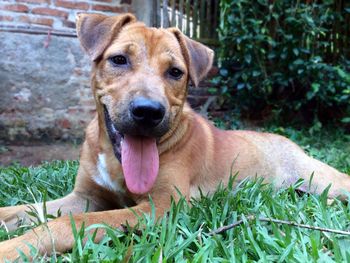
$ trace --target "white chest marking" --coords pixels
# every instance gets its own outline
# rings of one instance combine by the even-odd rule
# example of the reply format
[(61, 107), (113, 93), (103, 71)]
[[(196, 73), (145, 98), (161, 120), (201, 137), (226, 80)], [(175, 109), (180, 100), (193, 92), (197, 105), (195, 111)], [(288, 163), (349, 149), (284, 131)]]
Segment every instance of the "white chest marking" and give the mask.
[(106, 163), (105, 154), (101, 153), (103, 154), (98, 154), (98, 158), (97, 167), (98, 174), (94, 176), (93, 175), (93, 180), (99, 185), (109, 190), (116, 192), (124, 192), (124, 190), (119, 184), (116, 180), (112, 180), (108, 171)]

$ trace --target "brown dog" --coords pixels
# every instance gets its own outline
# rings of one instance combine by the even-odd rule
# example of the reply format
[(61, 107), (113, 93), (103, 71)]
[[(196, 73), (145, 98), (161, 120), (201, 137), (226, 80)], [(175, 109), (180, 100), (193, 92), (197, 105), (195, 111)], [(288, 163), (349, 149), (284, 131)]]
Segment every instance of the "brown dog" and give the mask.
[[(59, 208), (63, 216), (47, 223), (47, 228), (39, 227), (19, 237), (0, 243), (0, 259), (17, 257), (16, 247), (28, 255), (28, 243), (38, 247), (42, 253), (63, 252), (72, 248), (74, 242), (68, 213), (72, 213), (77, 226), (104, 223), (117, 227), (127, 221), (131, 226), (137, 221), (133, 212), (125, 207), (131, 207), (139, 213), (150, 213), (149, 195), (151, 195), (156, 208), (156, 215), (162, 215), (169, 207), (171, 196), (178, 199), (176, 187), (187, 198), (198, 196), (198, 187), (205, 193), (214, 191), (220, 182), (226, 183), (232, 173), (238, 172), (238, 180), (249, 177), (261, 176), (278, 187), (291, 184), (301, 177), (307, 181), (314, 172), (312, 191), (319, 193), (331, 183), (330, 196), (337, 196), (350, 189), (350, 177), (321, 162), (307, 156), (297, 145), (285, 138), (277, 135), (247, 131), (225, 131), (219, 130), (193, 111), (185, 102), (189, 79), (196, 85), (206, 74), (211, 67), (213, 59), (213, 51), (199, 43), (192, 41), (175, 28), (165, 29), (148, 28), (141, 23), (136, 22), (134, 16), (127, 14), (116, 17), (92, 14), (82, 14), (78, 16), (77, 27), (78, 36), (83, 47), (93, 61), (92, 78), (92, 87), (98, 113), (86, 129), (86, 139), (82, 147), (79, 170), (74, 191), (64, 198), (47, 203), (48, 214), (55, 214)], [(15, 228), (18, 217), (25, 218), (28, 205), (0, 208), (0, 219), (11, 229)], [(96, 235), (98, 242), (103, 235), (102, 231)], [(89, 202), (89, 213), (83, 213)], [(301, 186), (301, 190), (308, 190), (306, 186)]]

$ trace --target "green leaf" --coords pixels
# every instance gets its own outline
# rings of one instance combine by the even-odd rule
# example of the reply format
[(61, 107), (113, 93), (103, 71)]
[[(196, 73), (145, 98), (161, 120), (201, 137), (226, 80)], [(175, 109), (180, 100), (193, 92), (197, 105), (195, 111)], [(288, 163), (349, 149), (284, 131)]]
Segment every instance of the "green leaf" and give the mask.
[(153, 263), (157, 263), (162, 262), (162, 249), (163, 248), (159, 247), (154, 254), (151, 261)]
[(244, 57), (245, 61), (249, 64), (251, 63), (252, 59), (251, 55), (250, 54), (246, 54)]
[(227, 77), (228, 73), (228, 70), (226, 69), (220, 69), (219, 73), (220, 73), (221, 76), (226, 77)]
[(256, 77), (261, 75), (261, 72), (259, 71), (254, 70), (252, 73), (253, 77)]
[(293, 48), (293, 52), (297, 57), (299, 54), (299, 50), (297, 48)]
[(315, 93), (310, 91), (308, 92), (307, 92), (306, 96), (308, 100), (311, 100), (313, 97), (314, 99)]
[(350, 117), (346, 117), (342, 119), (341, 122), (346, 123), (350, 123)]
[(240, 90), (244, 88), (245, 86), (245, 84), (243, 83), (239, 83), (237, 86), (237, 90)]
[(319, 90), (321, 85), (318, 83), (312, 83), (311, 87), (313, 91), (313, 93), (318, 93)]
[(304, 63), (305, 62), (301, 59), (298, 59), (294, 61), (294, 64), (297, 65), (303, 65)]
[(211, 94), (216, 94), (218, 90), (217, 88), (211, 87), (209, 89), (208, 87), (208, 92)]
[(268, 57), (269, 61), (270, 60), (276, 57), (276, 53), (272, 52), (270, 52), (267, 57)]

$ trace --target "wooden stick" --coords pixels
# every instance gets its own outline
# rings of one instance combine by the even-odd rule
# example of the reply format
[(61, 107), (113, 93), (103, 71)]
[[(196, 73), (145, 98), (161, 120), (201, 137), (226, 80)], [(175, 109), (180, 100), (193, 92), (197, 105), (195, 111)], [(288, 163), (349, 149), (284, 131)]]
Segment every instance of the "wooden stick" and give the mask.
[[(304, 224), (300, 224), (295, 222), (283, 220), (275, 219), (271, 218), (259, 217), (258, 219), (259, 221), (268, 222), (272, 222), (278, 224), (283, 224), (297, 227), (302, 228), (310, 229), (311, 230), (315, 230), (323, 232), (336, 233), (334, 234), (349, 235), (350, 237), (350, 232), (348, 231), (339, 230), (333, 229), (314, 226)], [(231, 224), (221, 227), (210, 232), (209, 233), (210, 236), (217, 235), (215, 234), (220, 234), (228, 230), (240, 225), (245, 221), (241, 219)], [(250, 221), (254, 220), (256, 217), (252, 215), (248, 216), (247, 215), (247, 220)]]

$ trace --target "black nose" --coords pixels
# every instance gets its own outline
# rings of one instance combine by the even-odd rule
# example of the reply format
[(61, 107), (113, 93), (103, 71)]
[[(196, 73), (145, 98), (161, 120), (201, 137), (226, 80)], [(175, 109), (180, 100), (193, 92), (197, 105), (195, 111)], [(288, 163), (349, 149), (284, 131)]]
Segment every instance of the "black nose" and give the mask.
[(137, 124), (146, 127), (151, 128), (156, 126), (162, 121), (165, 114), (165, 108), (160, 102), (144, 98), (145, 97), (140, 97), (133, 100), (130, 105), (130, 112), (133, 119)]

